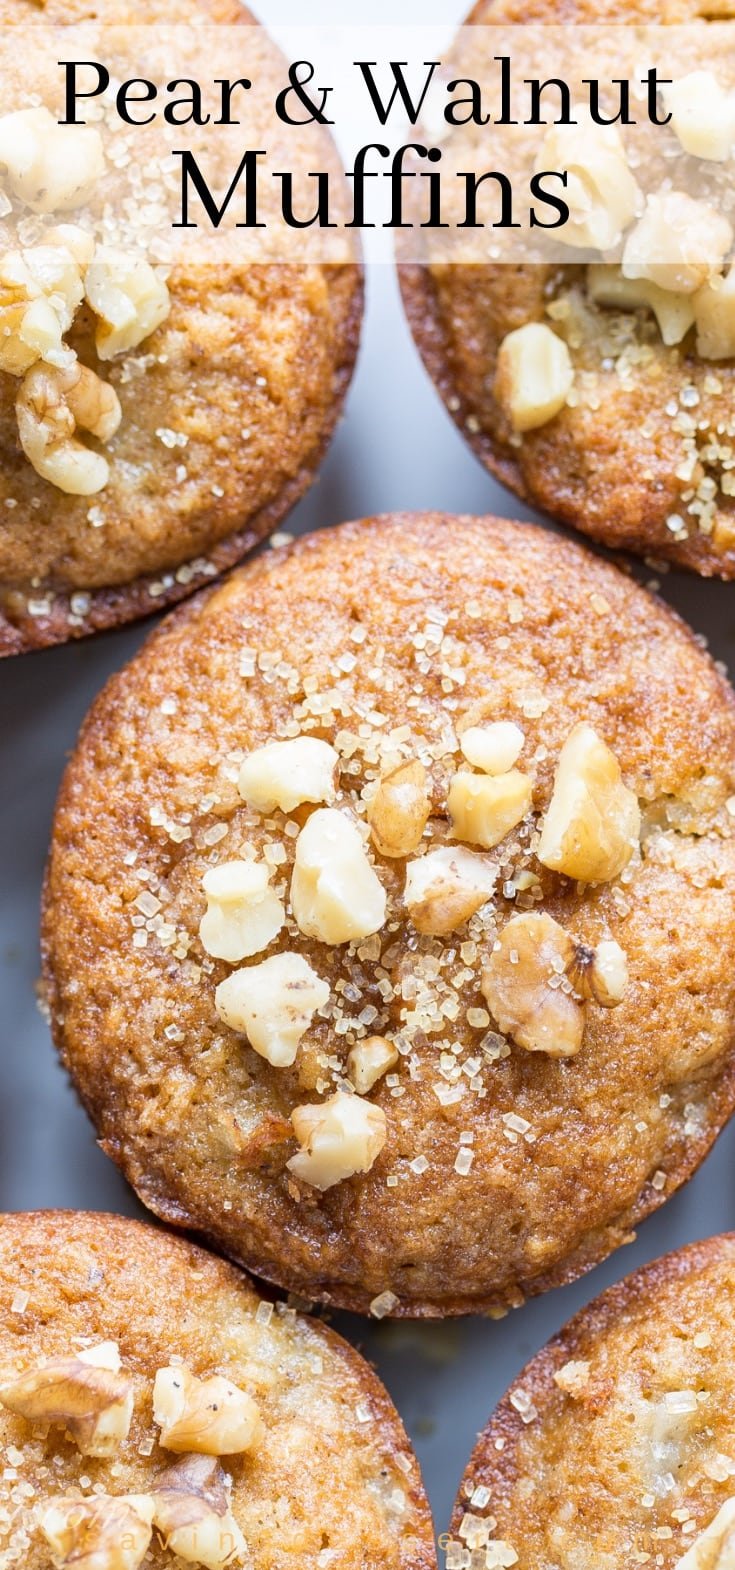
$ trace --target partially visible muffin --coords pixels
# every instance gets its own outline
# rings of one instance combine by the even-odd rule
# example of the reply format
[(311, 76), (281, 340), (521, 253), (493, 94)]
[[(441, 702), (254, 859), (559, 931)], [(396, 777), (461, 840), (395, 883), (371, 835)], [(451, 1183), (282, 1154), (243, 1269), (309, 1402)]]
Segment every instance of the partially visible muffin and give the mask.
[(518, 1570), (582, 1570), (593, 1559), (599, 1570), (648, 1565), (671, 1570), (729, 1570), (735, 1546), (735, 1448), (731, 1418), (735, 1393), (735, 1235), (729, 1234), (698, 1243), (650, 1264), (600, 1296), (565, 1327), (519, 1374), (479, 1439), (458, 1494), (446, 1556), (447, 1570), (518, 1566)]
[(0, 1562), (30, 1570), (134, 1570), (191, 1563), (219, 1570), (226, 1565), (264, 1570), (432, 1570), (436, 1565), (430, 1517), (416, 1464), (398, 1416), (378, 1379), (354, 1350), (327, 1328), (283, 1306), (260, 1301), (243, 1275), (205, 1252), (152, 1227), (105, 1214), (46, 1212), (0, 1217), (0, 1437), (5, 1461), (0, 1486)]
[[(671, 126), (650, 133), (637, 106), (638, 129), (602, 129), (582, 123), (568, 131), (529, 129), (519, 153), (518, 136), (493, 125), (498, 169), (510, 155), (503, 138), (533, 167), (567, 171), (569, 202), (575, 180), (592, 215), (608, 219), (597, 229), (579, 224), (549, 264), (527, 260), (534, 233), (519, 233), (504, 263), (487, 262), (488, 232), (480, 229), (471, 264), (442, 258), (443, 233), (427, 237), (428, 265), (408, 264), (400, 270), (405, 307), (418, 348), (443, 400), (468, 442), (491, 474), (528, 503), (607, 545), (669, 560), (706, 576), (735, 577), (735, 503), (732, 475), (735, 458), (735, 368), (733, 224), (726, 218), (716, 184), (731, 167), (710, 134), (722, 100), (722, 130), (731, 160), (735, 138), (735, 73), (727, 37), (735, 26), (728, 4), (709, 10), (694, 0), (606, 0), (603, 6), (591, 0), (478, 0), (457, 45), (459, 75), (486, 80), (505, 35), (517, 77), (574, 76), (571, 64), (559, 73), (544, 55), (556, 49), (554, 27), (569, 38), (570, 59), (578, 28), (587, 48), (585, 77), (637, 79), (641, 44), (635, 24), (654, 24), (651, 52), (683, 98)], [(461, 168), (484, 168), (486, 128), (469, 126), (451, 134), (444, 155)], [(677, 271), (674, 260), (680, 236), (686, 258), (703, 249), (700, 267)], [(657, 175), (646, 185), (640, 170), (650, 156)], [(676, 24), (664, 49), (656, 23)], [(604, 159), (603, 193), (595, 183)], [(518, 195), (519, 232), (526, 216)]]
[(104, 691), (89, 715), (60, 792), (46, 885), (43, 941), (52, 1031), (103, 1144), (154, 1213), (208, 1235), (223, 1251), (304, 1295), (376, 1314), (433, 1315), (503, 1309), (591, 1267), (694, 1171), (734, 1106), (735, 716), (730, 688), (678, 619), (616, 570), (541, 530), (492, 519), (401, 515), (331, 529), (269, 554), (171, 618)]
[[(338, 157), (327, 133), (315, 131), (294, 147), (291, 134), (267, 113), (285, 66), (276, 48), (237, 0), (185, 0), (173, 18), (161, 0), (144, 8), (119, 0), (88, 6), (84, 0), (0, 0), (0, 78), (3, 88), (0, 132), (0, 656), (63, 641), (149, 613), (187, 595), (244, 555), (274, 528), (309, 486), (342, 408), (356, 356), (363, 301), (359, 248), (345, 241), (344, 264), (305, 259), (303, 241), (274, 255), (270, 229), (259, 252), (251, 235), (234, 228), (235, 211), (211, 233), (193, 197), (191, 219), (201, 221), (198, 232), (172, 229), (180, 203), (181, 169), (167, 149), (170, 137), (195, 151), (214, 192), (227, 187), (242, 153), (243, 125), (296, 171), (310, 168), (318, 136), (320, 165), (330, 172), (335, 210), (347, 198)], [(114, 78), (135, 74), (141, 24), (153, 76), (165, 73), (167, 27), (171, 29), (169, 72), (201, 78), (201, 51), (212, 76), (232, 74), (232, 28), (237, 24), (255, 85), (241, 127), (161, 132), (160, 121), (125, 132), (110, 96), (83, 104), (84, 127), (57, 129), (65, 88), (53, 28), (69, 22), (86, 58), (105, 60)], [(77, 198), (69, 195), (67, 166), (76, 159), (90, 177)], [(21, 161), (30, 138), (42, 194), (38, 197)], [(277, 182), (262, 178), (261, 217), (270, 220)]]

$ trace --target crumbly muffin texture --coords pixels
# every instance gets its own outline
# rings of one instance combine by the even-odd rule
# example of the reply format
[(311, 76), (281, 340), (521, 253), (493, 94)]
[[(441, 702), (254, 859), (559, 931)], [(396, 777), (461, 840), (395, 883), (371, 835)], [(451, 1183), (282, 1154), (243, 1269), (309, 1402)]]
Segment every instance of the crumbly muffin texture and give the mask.
[(458, 1496), (446, 1560), (448, 1570), (517, 1566), (519, 1570), (584, 1570), (594, 1543), (594, 1563), (602, 1570), (641, 1565), (668, 1570), (724, 1570), (731, 1563), (735, 1514), (735, 1451), (732, 1434), (735, 1237), (728, 1235), (704, 1242), (657, 1261), (610, 1290), (588, 1307), (526, 1367), (501, 1403), (478, 1442)]
[[(170, 8), (159, 3), (144, 10), (117, 0), (93, 7), (61, 1), (2, 0), (4, 115), (0, 120), (0, 183), (0, 444), (0, 655), (52, 643), (147, 613), (205, 583), (268, 534), (308, 486), (333, 430), (354, 364), (362, 305), (362, 285), (356, 250), (345, 249), (345, 265), (324, 266), (250, 255), (239, 231), (223, 228), (209, 244), (172, 229), (182, 172), (157, 124), (127, 131), (116, 115), (113, 91), (85, 107), (86, 126), (58, 131), (55, 120), (63, 111), (63, 76), (46, 44), (53, 25), (87, 22), (86, 56), (107, 59), (113, 76), (129, 74), (137, 22), (150, 27), (149, 70), (163, 76)], [(232, 64), (231, 24), (255, 21), (235, 0), (189, 0), (176, 12), (176, 69), (197, 76), (202, 26), (212, 75)], [(243, 27), (243, 47), (259, 89), (254, 136), (283, 63), (263, 28)], [(238, 129), (225, 129), (201, 148), (194, 134), (180, 133), (203, 161), (214, 187), (224, 178)], [(35, 185), (12, 153), (26, 138), (35, 150)], [(322, 160), (340, 186), (336, 150), (325, 136)], [(69, 195), (69, 163), (78, 168), (79, 198)], [(64, 164), (53, 154), (56, 142), (68, 153)]]
[[(581, 265), (582, 249), (568, 250), (569, 265), (526, 264), (405, 266), (401, 271), (404, 299), (416, 341), (446, 404), (478, 456), (496, 477), (528, 502), (612, 547), (627, 548), (722, 578), (735, 577), (735, 519), (732, 478), (735, 431), (733, 404), (732, 228), (707, 192), (707, 182), (722, 170), (722, 148), (713, 141), (714, 120), (722, 109), (721, 136), (733, 143), (734, 81), (726, 45), (713, 62), (706, 17), (727, 25), (728, 5), (712, 11), (690, 0), (654, 7), (640, 0), (600, 6), (577, 0), (561, 7), (546, 0), (520, 6), (513, 0), (481, 0), (467, 20), (476, 24), (681, 23), (666, 54), (665, 69), (683, 98), (672, 126), (655, 133), (658, 149), (685, 159), (691, 197), (674, 189), (645, 203), (634, 183), (636, 131), (601, 131), (592, 126), (564, 133), (536, 131), (538, 167), (567, 168), (585, 195), (585, 223), (577, 223), (578, 247), (598, 246), (594, 265)], [(672, 236), (678, 228), (690, 236), (687, 260), (703, 243), (702, 267), (675, 267)], [(606, 62), (600, 28), (595, 75), (621, 76), (617, 41)], [(461, 133), (480, 160), (482, 131)], [(472, 75), (467, 29), (463, 37), (464, 71)], [(624, 47), (634, 55), (631, 27)]]
[[(335, 1334), (286, 1307), (260, 1301), (244, 1276), (202, 1250), (141, 1224), (106, 1215), (41, 1213), (3, 1217), (0, 1223), (0, 1433), (4, 1462), (0, 1487), (0, 1565), (27, 1569), (136, 1570), (140, 1567), (247, 1565), (249, 1569), (429, 1570), (435, 1563), (430, 1519), (414, 1457), (388, 1395), (362, 1359)], [(178, 1407), (182, 1385), (186, 1395), (173, 1427), (164, 1421), (166, 1408)]]
[(727, 684), (680, 621), (620, 573), (558, 538), (502, 520), (406, 515), (347, 525), (270, 554), (166, 624), (103, 693), (87, 720), (60, 794), (45, 894), (45, 969), (53, 1033), (104, 1144), (150, 1208), (175, 1224), (192, 1226), (267, 1277), (319, 1298), (381, 1315), (502, 1311), (528, 1294), (575, 1276), (629, 1237), (633, 1226), (693, 1171), (732, 1108), (735, 987), (730, 957), (735, 916), (735, 713)]

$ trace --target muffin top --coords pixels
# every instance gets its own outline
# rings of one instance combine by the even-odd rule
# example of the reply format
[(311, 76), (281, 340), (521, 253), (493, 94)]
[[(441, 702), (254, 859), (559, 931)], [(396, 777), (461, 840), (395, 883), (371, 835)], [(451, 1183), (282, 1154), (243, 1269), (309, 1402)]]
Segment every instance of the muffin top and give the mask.
[[(265, 146), (274, 166), (292, 168), (297, 182), (316, 156), (331, 175), (334, 208), (346, 199), (338, 157), (327, 133), (315, 127), (299, 136), (276, 120), (271, 107), (285, 76), (284, 61), (267, 35), (250, 14), (234, 0), (184, 0), (173, 23), (169, 8), (103, 0), (101, 4), (0, 0), (0, 67), (5, 115), (0, 120), (0, 210), (0, 654), (63, 640), (152, 611), (187, 593), (236, 560), (270, 531), (308, 485), (333, 429), (354, 363), (362, 305), (361, 271), (346, 242), (343, 265), (321, 265), (281, 239), (236, 228), (246, 199), (240, 187), (220, 228), (211, 228), (196, 195), (190, 199), (192, 230), (173, 229), (181, 217), (182, 165), (174, 149), (192, 151), (218, 202), (232, 181), (246, 147)], [(103, 96), (81, 101), (79, 127), (57, 128), (64, 104), (64, 74), (58, 66), (58, 24), (77, 23), (78, 55), (105, 62), (113, 83)], [(165, 125), (166, 83), (171, 77), (198, 79), (209, 122), (221, 112), (212, 82), (249, 74), (253, 90), (232, 100), (233, 126)], [(126, 126), (117, 114), (117, 84), (142, 73), (160, 85), (151, 125)], [(268, 169), (259, 184), (260, 220), (271, 223), (278, 188)], [(24, 171), (30, 142), (33, 178)]]
[(138, 1565), (246, 1565), (254, 1570), (338, 1565), (346, 1570), (429, 1570), (435, 1563), (431, 1524), (417, 1466), (398, 1417), (377, 1377), (341, 1338), (283, 1305), (262, 1302), (239, 1272), (204, 1251), (148, 1226), (107, 1215), (52, 1212), (4, 1216), (0, 1222), (0, 1422), (4, 1459), (0, 1506), (0, 1563), (36, 1570), (74, 1565), (86, 1570), (138, 1570)]
[(191, 1225), (264, 1276), (318, 1298), (378, 1314), (443, 1314), (504, 1307), (577, 1274), (610, 1251), (695, 1168), (733, 1105), (735, 720), (730, 689), (689, 632), (649, 594), (575, 546), (531, 527), (497, 520), (408, 514), (342, 526), (270, 553), (169, 621), (105, 690), (88, 717), (60, 793), (45, 894), (45, 963), (53, 1032), (104, 1145), (151, 1209), (176, 1224)]
[[(430, 237), (432, 265), (402, 268), (403, 295), (414, 335), (433, 378), (460, 428), (491, 472), (526, 501), (612, 547), (623, 547), (679, 563), (704, 575), (735, 576), (735, 515), (731, 477), (735, 428), (735, 341), (731, 303), (732, 213), (726, 218), (721, 182), (731, 168), (712, 132), (719, 115), (724, 139), (735, 140), (735, 84), (726, 5), (708, 9), (691, 0), (665, 4), (534, 0), (481, 0), (467, 20), (484, 29), (522, 22), (517, 39), (488, 46), (494, 35), (465, 28), (457, 45), (461, 76), (488, 77), (488, 57), (511, 51), (517, 77), (576, 76), (547, 39), (569, 34), (569, 56), (577, 46), (587, 77), (639, 79), (642, 53), (653, 58), (678, 91), (671, 125), (651, 132), (633, 93), (638, 128), (602, 128), (585, 123), (562, 131), (550, 124), (529, 130), (524, 142), (531, 168), (566, 169), (573, 223), (554, 263), (524, 263), (523, 234), (505, 265), (458, 265), (438, 260), (443, 236)], [(485, 168), (484, 127), (469, 126), (450, 135), (444, 156), (462, 168)], [(520, 138), (493, 125), (498, 169), (504, 167), (504, 137)], [(655, 24), (649, 53), (632, 23)], [(676, 247), (681, 237), (687, 263), (698, 253), (698, 264), (676, 269)], [(657, 41), (658, 22), (676, 24), (665, 47)], [(657, 173), (645, 179), (640, 170), (650, 156)], [(486, 251), (486, 234), (480, 231), (475, 261)], [(582, 43), (574, 44), (574, 28), (586, 24)], [(514, 218), (526, 222), (521, 201)]]
[(727, 1234), (671, 1254), (629, 1277), (589, 1305), (522, 1371), (481, 1435), (459, 1492), (447, 1555), (447, 1570), (462, 1570), (471, 1563), (544, 1570), (551, 1565), (577, 1570), (589, 1563), (589, 1543), (594, 1542), (594, 1563), (602, 1570), (649, 1564), (668, 1570), (724, 1570), (731, 1560), (735, 1517), (735, 1453), (732, 1433), (735, 1261), (735, 1237)]

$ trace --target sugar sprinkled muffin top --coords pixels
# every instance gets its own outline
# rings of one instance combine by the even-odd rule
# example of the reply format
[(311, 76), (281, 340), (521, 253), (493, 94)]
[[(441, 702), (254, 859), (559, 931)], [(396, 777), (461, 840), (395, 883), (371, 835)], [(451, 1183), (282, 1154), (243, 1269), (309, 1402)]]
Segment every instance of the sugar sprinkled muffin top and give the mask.
[(48, 1212), (0, 1219), (0, 1423), (4, 1460), (0, 1491), (0, 1565), (39, 1570), (73, 1564), (96, 1570), (137, 1570), (142, 1563), (161, 1569), (185, 1562), (220, 1570), (226, 1564), (256, 1570), (324, 1570), (332, 1562), (362, 1570), (368, 1564), (398, 1570), (429, 1570), (435, 1563), (431, 1524), (417, 1468), (401, 1424), (382, 1386), (357, 1353), (325, 1327), (301, 1318), (290, 1306), (261, 1302), (244, 1276), (204, 1251), (148, 1226), (111, 1216)]
[(318, 1297), (383, 1314), (500, 1310), (600, 1259), (694, 1169), (731, 1108), (734, 987), (728, 956), (735, 910), (735, 731), (731, 692), (679, 620), (616, 571), (531, 526), (430, 515), (365, 520), (276, 551), (169, 623), (107, 688), (88, 719), (61, 793), (47, 883), (44, 938), (52, 1024), (66, 1061), (108, 1149), (155, 1212), (204, 1232), (266, 1276)]
[(734, 1237), (723, 1235), (660, 1259), (611, 1289), (582, 1311), (519, 1375), (481, 1435), (459, 1491), (447, 1553), (447, 1570), (467, 1570), (476, 1564), (536, 1570), (559, 1564), (574, 1570), (589, 1562), (590, 1543), (601, 1570), (650, 1565), (670, 1570), (725, 1570), (731, 1559), (735, 1511), (735, 1452), (732, 1439)]

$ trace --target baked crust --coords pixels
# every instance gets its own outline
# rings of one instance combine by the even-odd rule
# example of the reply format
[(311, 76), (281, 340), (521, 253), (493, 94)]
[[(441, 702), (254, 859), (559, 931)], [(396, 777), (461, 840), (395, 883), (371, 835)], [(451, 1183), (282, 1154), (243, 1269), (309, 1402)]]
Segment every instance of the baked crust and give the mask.
[[(624, 387), (600, 362), (613, 353), (608, 340), (596, 350), (593, 341), (573, 351), (574, 362), (597, 376), (595, 398), (564, 410), (544, 427), (525, 433), (519, 445), (491, 390), (498, 347), (506, 333), (528, 321), (543, 320), (551, 286), (555, 299), (579, 286), (584, 267), (553, 268), (530, 264), (428, 266), (406, 263), (399, 267), (401, 291), (410, 328), (424, 363), (450, 415), (485, 468), (520, 499), (611, 548), (625, 549), (683, 566), (705, 577), (735, 578), (735, 548), (700, 531), (681, 498), (686, 485), (675, 472), (683, 463), (682, 439), (669, 413), (684, 387), (697, 389), (697, 418), (719, 430), (731, 417), (735, 370), (731, 361), (701, 361), (691, 352), (666, 349), (652, 323), (639, 327), (656, 374), (633, 373)], [(464, 25), (604, 23), (608, 22), (691, 23), (709, 14), (694, 0), (668, 0), (662, 8), (646, 0), (606, 0), (603, 5), (583, 0), (479, 0)], [(715, 520), (732, 527), (732, 498), (718, 493)], [(590, 320), (598, 322), (601, 336), (615, 313), (585, 304)], [(690, 526), (687, 539), (674, 538), (666, 520), (683, 514)], [(712, 371), (725, 391), (711, 395)], [(689, 54), (682, 70), (693, 69)]]
[[(91, 498), (68, 496), (39, 478), (20, 450), (14, 407), (16, 379), (0, 374), (0, 657), (63, 642), (136, 619), (177, 602), (238, 561), (276, 527), (306, 491), (325, 454), (341, 412), (357, 355), (364, 300), (363, 278), (357, 245), (343, 264), (239, 263), (224, 240), (215, 278), (211, 263), (184, 252), (175, 258), (170, 279), (171, 313), (136, 352), (101, 366), (101, 375), (115, 386), (124, 413), (111, 447), (112, 470), (106, 489)], [(120, 23), (140, 21), (140, 7), (118, 0), (91, 7), (78, 0), (49, 0), (42, 8), (28, 0), (1, 0), (0, 21), (34, 23), (82, 22), (87, 16)], [(177, 24), (191, 18), (223, 25), (256, 22), (236, 0), (188, 0), (177, 12)], [(82, 309), (70, 337), (83, 362), (98, 369), (90, 316)], [(280, 57), (263, 37), (259, 82), (279, 70)], [(338, 196), (340, 168), (334, 146), (324, 134), (323, 164), (332, 171)], [(157, 1), (146, 9), (146, 23), (171, 23), (170, 8)]]
[[(464, 1514), (496, 1521), (488, 1536), (509, 1544), (517, 1554), (518, 1570), (543, 1570), (550, 1564), (577, 1565), (582, 1544), (594, 1541), (596, 1557), (604, 1565), (643, 1563), (644, 1553), (664, 1570), (672, 1569), (732, 1493), (726, 1462), (731, 1455), (733, 1339), (732, 1292), (735, 1275), (735, 1234), (727, 1234), (696, 1243), (655, 1261), (610, 1288), (575, 1316), (520, 1372), (479, 1438), (458, 1493), (449, 1536), (465, 1548), (468, 1524), (459, 1536)], [(700, 1393), (699, 1411), (679, 1415), (660, 1410), (664, 1394), (683, 1389)], [(490, 1493), (486, 1504), (470, 1503), (477, 1488)], [(570, 1363), (590, 1366), (560, 1373)], [(653, 1425), (658, 1450), (652, 1452)]]
[[(49, 1550), (33, 1524), (37, 1503), (80, 1489), (120, 1494), (149, 1492), (162, 1470), (179, 1458), (159, 1445), (152, 1419), (152, 1382), (158, 1369), (176, 1357), (201, 1378), (220, 1371), (256, 1398), (263, 1421), (263, 1438), (251, 1454), (224, 1459), (233, 1480), (231, 1509), (247, 1540), (252, 1570), (283, 1570), (295, 1564), (317, 1570), (324, 1547), (332, 1546), (340, 1563), (361, 1570), (436, 1570), (430, 1515), (417, 1465), (399, 1418), (381, 1382), (356, 1351), (325, 1325), (279, 1309), (263, 1324), (256, 1319), (259, 1298), (243, 1274), (190, 1243), (154, 1227), (117, 1216), (68, 1212), (4, 1215), (0, 1220), (1, 1369), (4, 1382), (38, 1365), (41, 1357), (72, 1357), (85, 1345), (118, 1342), (124, 1372), (135, 1379), (135, 1404), (130, 1436), (108, 1460), (83, 1456), (57, 1428), (41, 1444), (27, 1421), (0, 1409), (2, 1443), (17, 1453), (0, 1484), (5, 1512), (0, 1525), (0, 1551), (13, 1549), (26, 1570), (47, 1570)], [(172, 1560), (155, 1539), (146, 1563), (161, 1568)], [(404, 1514), (386, 1502), (392, 1487), (404, 1491)]]
[[(169, 619), (93, 705), (61, 788), (44, 896), (44, 968), (54, 1038), (106, 1149), (156, 1215), (204, 1234), (266, 1279), (361, 1312), (386, 1290), (396, 1296), (391, 1312), (412, 1316), (499, 1310), (580, 1274), (608, 1254), (698, 1166), (735, 1105), (735, 982), (728, 956), (735, 927), (735, 855), (728, 806), (735, 784), (735, 712), (731, 690), (681, 622), (646, 592), (578, 547), (530, 526), (498, 520), (406, 514), (342, 526), (267, 555)], [(285, 1163), (295, 1149), (288, 1119), (293, 1106), (310, 1099), (313, 1053), (342, 1056), (351, 1040), (324, 1020), (314, 1025), (309, 1053), (291, 1069), (274, 1069), (215, 1017), (214, 988), (229, 968), (203, 954), (196, 931), (205, 906), (200, 880), (210, 860), (270, 842), (237, 796), (235, 759), (288, 727), (304, 695), (334, 689), (335, 677), (347, 709), (320, 720), (317, 733), (332, 740), (378, 703), (386, 732), (405, 724), (431, 748), (437, 833), (457, 752), (445, 729), (480, 701), (495, 717), (520, 719), (534, 763), (534, 811), (544, 811), (560, 746), (578, 719), (598, 725), (644, 804), (649, 824), (644, 854), (621, 883), (580, 888), (553, 874), (543, 876), (543, 908), (588, 945), (613, 935), (627, 952), (632, 982), (621, 1007), (589, 1007), (583, 1051), (568, 1061), (514, 1048), (488, 1064), (455, 1104), (441, 1104), (441, 1055), (456, 1041), (460, 1064), (484, 1052), (466, 1011), (484, 1003), (474, 968), (452, 993), (459, 944), (476, 931), (479, 956), (490, 939), (482, 921), (447, 940), (418, 939), (402, 913), (402, 866), (375, 858), (389, 897), (391, 938), (387, 1018), (360, 1030), (412, 1031), (417, 1070), (370, 1092), (386, 1113), (389, 1141), (371, 1172), (320, 1193), (295, 1190)], [(450, 1020), (417, 1033), (399, 978), (428, 975), (451, 941)], [(427, 609), (449, 618), (448, 670), (463, 669), (462, 683), (416, 664)], [(291, 923), (277, 946), (298, 949), (334, 989), (347, 978), (345, 952), (302, 937)], [(133, 941), (138, 896), (151, 876), (167, 922), (163, 948), (155, 934)], [(475, 1163), (465, 1176), (455, 1166), (462, 1130), (474, 1134)], [(376, 986), (375, 961), (364, 961), (364, 997)], [(336, 661), (356, 647), (360, 655), (348, 676)], [(499, 895), (500, 924), (518, 908)], [(364, 765), (344, 783), (361, 788)], [(386, 679), (375, 687), (378, 649)]]

